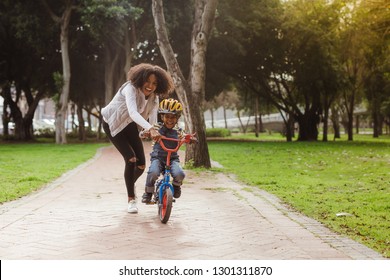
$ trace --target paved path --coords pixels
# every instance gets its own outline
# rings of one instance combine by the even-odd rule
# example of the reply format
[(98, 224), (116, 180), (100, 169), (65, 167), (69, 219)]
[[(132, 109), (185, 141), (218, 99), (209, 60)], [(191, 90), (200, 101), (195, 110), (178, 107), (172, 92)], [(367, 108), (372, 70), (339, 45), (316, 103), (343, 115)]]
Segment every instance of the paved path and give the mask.
[[(94, 159), (66, 174), (40, 191), (16, 201), (0, 205), (0, 259), (35, 260), (77, 260), (88, 259), (92, 260), (107, 259), (113, 260), (130, 259), (148, 260), (156, 259), (205, 260), (211, 259), (228, 260), (260, 259), (275, 260), (300, 260), (383, 259), (381, 255), (366, 247), (351, 240), (330, 232), (319, 223), (286, 208), (274, 196), (262, 191), (244, 191), (244, 186), (225, 175), (216, 173), (186, 171), (187, 175), (181, 198), (175, 204), (168, 224), (161, 224), (158, 219), (156, 206), (139, 204), (139, 214), (130, 214), (126, 212), (127, 201), (123, 179), (123, 161), (118, 152), (112, 147), (101, 149)], [(140, 197), (143, 192), (143, 183), (146, 177), (146, 172), (138, 181), (137, 193)], [(150, 143), (144, 143), (148, 155)]]

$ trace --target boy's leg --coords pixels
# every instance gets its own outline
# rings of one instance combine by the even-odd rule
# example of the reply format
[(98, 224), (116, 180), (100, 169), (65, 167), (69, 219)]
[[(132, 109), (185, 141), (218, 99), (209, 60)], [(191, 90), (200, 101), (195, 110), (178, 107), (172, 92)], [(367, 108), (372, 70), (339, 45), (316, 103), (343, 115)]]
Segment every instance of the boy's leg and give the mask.
[(173, 182), (172, 182), (174, 189), (174, 198), (179, 198), (181, 195), (181, 186), (185, 177), (185, 174), (183, 170), (180, 165), (180, 162), (176, 161), (172, 161), (171, 164), (171, 173), (173, 178)]
[(142, 198), (142, 202), (144, 203), (148, 203), (151, 201), (152, 195), (154, 191), (154, 186), (155, 182), (158, 178), (161, 172), (161, 164), (159, 160), (154, 158), (151, 162), (149, 169), (147, 173), (147, 177), (145, 185), (145, 192)]

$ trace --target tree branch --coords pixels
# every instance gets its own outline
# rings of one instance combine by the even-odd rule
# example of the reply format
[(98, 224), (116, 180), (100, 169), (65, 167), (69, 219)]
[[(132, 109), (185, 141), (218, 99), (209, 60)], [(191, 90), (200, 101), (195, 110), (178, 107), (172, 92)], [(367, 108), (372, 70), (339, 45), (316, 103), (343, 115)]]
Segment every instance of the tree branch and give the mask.
[(61, 17), (56, 15), (49, 6), (46, 0), (40, 0), (40, 1), (53, 20), (57, 23), (60, 23), (61, 21)]

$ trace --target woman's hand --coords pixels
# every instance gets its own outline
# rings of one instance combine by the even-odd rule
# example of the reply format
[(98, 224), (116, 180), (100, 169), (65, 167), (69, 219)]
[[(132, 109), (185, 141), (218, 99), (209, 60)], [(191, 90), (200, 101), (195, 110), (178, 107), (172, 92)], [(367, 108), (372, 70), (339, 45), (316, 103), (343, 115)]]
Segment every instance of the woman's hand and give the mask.
[(153, 127), (149, 130), (150, 133), (150, 137), (156, 142), (158, 142), (160, 140), (161, 136), (159, 132), (154, 128)]
[(150, 132), (145, 130), (142, 130), (139, 134), (140, 138), (142, 139), (146, 138), (150, 138), (151, 136), (150, 137)]

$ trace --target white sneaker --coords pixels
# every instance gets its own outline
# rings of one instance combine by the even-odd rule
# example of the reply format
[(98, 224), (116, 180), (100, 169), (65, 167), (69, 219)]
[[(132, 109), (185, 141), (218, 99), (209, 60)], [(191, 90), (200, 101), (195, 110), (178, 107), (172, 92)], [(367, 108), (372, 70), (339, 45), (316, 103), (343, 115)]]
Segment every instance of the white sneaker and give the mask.
[(128, 213), (138, 213), (138, 209), (137, 207), (136, 200), (131, 200), (128, 204)]

